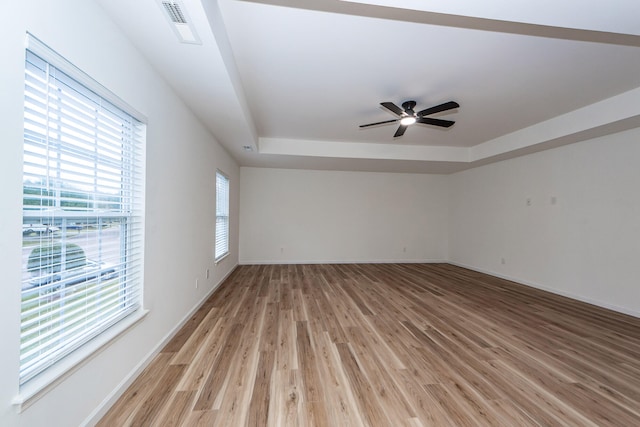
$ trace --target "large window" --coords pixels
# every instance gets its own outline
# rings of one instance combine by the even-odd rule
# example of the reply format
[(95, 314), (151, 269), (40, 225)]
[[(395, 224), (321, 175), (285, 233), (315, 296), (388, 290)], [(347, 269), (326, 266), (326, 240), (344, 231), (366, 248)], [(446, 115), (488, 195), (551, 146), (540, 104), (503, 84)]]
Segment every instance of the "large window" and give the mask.
[(216, 218), (215, 241), (215, 260), (219, 261), (229, 253), (229, 180), (225, 175), (218, 171), (216, 174)]
[(25, 383), (141, 307), (142, 265), (144, 125), (120, 107), (121, 101), (36, 40), (30, 37), (25, 66), (23, 212), (20, 383)]

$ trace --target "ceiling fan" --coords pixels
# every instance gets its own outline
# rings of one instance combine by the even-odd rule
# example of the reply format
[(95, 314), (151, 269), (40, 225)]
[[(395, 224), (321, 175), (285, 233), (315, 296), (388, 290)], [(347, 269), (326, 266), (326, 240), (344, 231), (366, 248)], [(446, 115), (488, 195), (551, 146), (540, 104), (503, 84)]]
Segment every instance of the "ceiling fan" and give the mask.
[(402, 109), (391, 102), (382, 102), (381, 105), (400, 118), (362, 125), (358, 127), (363, 128), (387, 123), (400, 122), (400, 125), (393, 137), (399, 137), (404, 134), (408, 126), (418, 123), (443, 127), (447, 128), (453, 125), (454, 121), (432, 118), (426, 116), (437, 113), (457, 108), (460, 106), (457, 102), (451, 101), (432, 107), (420, 111), (416, 113), (413, 108), (417, 105), (415, 101), (407, 101), (402, 104)]

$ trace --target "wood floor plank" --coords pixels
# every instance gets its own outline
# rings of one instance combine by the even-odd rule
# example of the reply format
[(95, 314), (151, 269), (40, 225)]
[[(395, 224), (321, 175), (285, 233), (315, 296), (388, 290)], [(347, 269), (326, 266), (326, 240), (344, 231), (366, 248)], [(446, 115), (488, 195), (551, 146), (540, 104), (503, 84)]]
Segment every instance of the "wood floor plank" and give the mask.
[(315, 298), (323, 324), (326, 329), (329, 333), (333, 342), (346, 342), (346, 338), (343, 327), (338, 317), (335, 312), (330, 300), (326, 293), (327, 287), (322, 276), (318, 279), (320, 284), (317, 288), (313, 289), (313, 297)]
[(158, 415), (151, 426), (158, 427), (176, 427), (180, 426), (191, 412), (192, 407), (196, 392), (191, 390), (192, 391), (176, 391), (173, 396), (170, 396), (168, 400), (168, 404), (164, 405), (164, 408), (160, 410)]
[(355, 399), (347, 386), (348, 381), (340, 362), (340, 357), (336, 346), (328, 333), (313, 338), (320, 367), (320, 374), (324, 384), (324, 393), (330, 425), (349, 426), (362, 426), (363, 422), (357, 407)]
[(217, 423), (217, 411), (211, 410), (193, 410), (189, 415), (185, 421), (181, 426), (188, 427), (209, 427), (219, 425), (223, 425), (223, 423)]
[(120, 426), (130, 425), (128, 421), (148, 397), (151, 392), (155, 387), (160, 379), (159, 375), (167, 369), (174, 353), (163, 353), (161, 352), (140, 375), (113, 406), (107, 414), (101, 419), (97, 425), (101, 427)]
[(212, 330), (194, 356), (185, 373), (177, 387), (177, 390), (190, 391), (188, 390), (199, 391), (203, 383), (207, 377), (218, 355), (228, 338), (233, 326), (227, 319), (217, 318)]
[(177, 352), (184, 348), (185, 344), (188, 339), (193, 339), (194, 330), (209, 323), (203, 320), (206, 316), (211, 314), (211, 309), (212, 307), (210, 302), (205, 302), (187, 322), (178, 332), (165, 347), (162, 351), (167, 352)]
[(323, 399), (323, 392), (316, 361), (315, 351), (312, 345), (307, 321), (299, 321), (296, 325), (296, 344), (298, 357), (299, 371), (301, 375), (303, 384), (302, 394), (305, 402), (314, 401), (319, 401)]
[(261, 427), (266, 425), (269, 418), (269, 410), (271, 399), (271, 379), (275, 364), (275, 352), (264, 350), (260, 352), (260, 356), (252, 394), (248, 409), (248, 426), (254, 427)]
[[(249, 403), (252, 389), (251, 387), (255, 380), (259, 357), (259, 337), (263, 328), (265, 309), (258, 310), (262, 315), (256, 316), (250, 324), (245, 325), (241, 336), (234, 338), (241, 343), (234, 353), (232, 362), (229, 366), (228, 371), (217, 397), (214, 401), (213, 409), (218, 411), (217, 418), (224, 421), (229, 425), (244, 425), (247, 413), (246, 408)], [(266, 306), (266, 298), (260, 298), (263, 304), (256, 304), (256, 307)]]
[(131, 425), (135, 426), (142, 425), (151, 425), (161, 411), (162, 407), (168, 400), (170, 396), (174, 391), (175, 386), (184, 370), (185, 365), (170, 365), (164, 371), (160, 377), (156, 385), (150, 392), (146, 400), (139, 407), (131, 421)]
[(629, 426), (636, 425), (640, 426), (640, 417), (618, 404), (602, 398), (596, 393), (578, 382), (574, 384), (564, 384), (555, 389), (555, 393), (559, 398), (567, 400), (571, 402), (571, 406), (577, 409), (591, 420), (594, 420), (597, 425), (612, 425)]
[(501, 419), (500, 425), (509, 426), (538, 426), (543, 427), (541, 424), (537, 423), (523, 412), (511, 401), (504, 399), (497, 399), (489, 402), (495, 412)]
[(544, 388), (537, 385), (528, 378), (518, 373), (517, 369), (500, 360), (493, 360), (488, 363), (512, 388), (511, 396), (526, 413), (531, 417), (544, 425), (589, 426), (595, 427), (597, 425), (582, 414), (574, 410), (570, 404), (558, 398), (553, 391)]
[(424, 387), (427, 393), (430, 397), (446, 414), (447, 418), (451, 420), (452, 425), (464, 427), (471, 427), (479, 424), (469, 415), (460, 401), (456, 400), (446, 388), (440, 384), (429, 384)]
[[(212, 308), (205, 316), (201, 318), (200, 324), (195, 327), (190, 324), (186, 327), (191, 331), (190, 336), (185, 339), (183, 334), (181, 337), (183, 342), (181, 347), (178, 348), (176, 353), (171, 362), (172, 364), (181, 365), (189, 365), (193, 359), (202, 347), (202, 344), (209, 334), (216, 326), (220, 319), (217, 315), (217, 308)], [(173, 339), (162, 352), (166, 352), (170, 349), (174, 348), (175, 344)]]
[(343, 369), (350, 385), (350, 389), (354, 396), (365, 424), (369, 426), (386, 425), (393, 425), (393, 421), (388, 419), (386, 414), (382, 411), (373, 387), (360, 368), (356, 359), (348, 344), (339, 342), (336, 346), (338, 350)]
[(274, 388), (276, 392), (273, 409), (270, 413), (275, 413), (275, 426), (297, 426), (303, 423), (300, 415), (302, 411), (302, 406), (300, 390), (301, 386), (301, 381), (297, 370), (281, 370), (274, 373), (275, 382), (274, 383)]
[(238, 267), (182, 327), (97, 424), (101, 426), (341, 426), (414, 426), (640, 426), (640, 319), (596, 307), (499, 278), (447, 264), (344, 264), (340, 265), (263, 265)]
[(216, 357), (209, 375), (203, 384), (194, 408), (196, 410), (208, 410), (213, 408), (213, 404), (225, 381), (232, 361), (236, 356), (236, 351), (240, 345), (239, 337), (242, 331), (243, 325), (238, 324), (234, 324), (231, 329), (224, 346)]
[(348, 329), (349, 342), (352, 350), (358, 361), (360, 368), (366, 376), (374, 391), (382, 407), (385, 409), (390, 420), (400, 420), (413, 418), (416, 413), (405, 397), (400, 391), (392, 375), (392, 371), (388, 371), (384, 362), (380, 358), (374, 347), (370, 343), (362, 329), (362, 328), (352, 327)]
[(283, 370), (298, 369), (297, 356), (297, 349), (295, 344), (296, 330), (296, 322), (293, 321), (293, 314), (292, 310), (281, 309), (278, 314), (278, 331), (276, 355), (277, 370)]
[(423, 425), (436, 427), (443, 426), (455, 426), (453, 420), (447, 415), (445, 411), (430, 394), (425, 391), (426, 384), (422, 383), (416, 372), (408, 369), (401, 369), (394, 372), (403, 394), (409, 401), (416, 414), (416, 417), (421, 421)]

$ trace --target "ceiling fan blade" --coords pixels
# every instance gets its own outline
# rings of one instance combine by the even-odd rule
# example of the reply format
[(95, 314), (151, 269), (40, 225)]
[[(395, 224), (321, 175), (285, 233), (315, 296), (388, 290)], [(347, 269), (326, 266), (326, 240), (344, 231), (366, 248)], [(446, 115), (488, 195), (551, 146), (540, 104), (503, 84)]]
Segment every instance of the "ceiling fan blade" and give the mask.
[(417, 117), (421, 117), (452, 109), (460, 107), (458, 103), (453, 101), (451, 101), (432, 107), (423, 110), (417, 113)]
[(447, 128), (452, 126), (455, 122), (454, 121), (438, 119), (434, 118), (423, 117), (419, 117), (416, 122), (419, 123), (438, 126)]
[(361, 128), (373, 126), (377, 125), (390, 123), (395, 122), (396, 122), (400, 119), (394, 119), (390, 120), (379, 122), (362, 125), (358, 126)]
[(390, 111), (399, 116), (405, 115), (404, 114), (404, 110), (393, 103), (391, 102), (382, 102), (381, 105)]
[(405, 132), (408, 126), (404, 125), (401, 125), (397, 130), (394, 135), (394, 137), (398, 137), (402, 136)]

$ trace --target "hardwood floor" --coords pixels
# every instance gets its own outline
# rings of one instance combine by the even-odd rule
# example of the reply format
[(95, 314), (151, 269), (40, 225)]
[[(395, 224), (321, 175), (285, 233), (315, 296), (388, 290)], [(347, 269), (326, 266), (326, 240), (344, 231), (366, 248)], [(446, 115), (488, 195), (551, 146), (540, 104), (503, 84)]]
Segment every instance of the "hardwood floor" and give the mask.
[(308, 265), (240, 266), (178, 333), (100, 421), (101, 426), (457, 426), (640, 426), (640, 320), (486, 275), (445, 264), (388, 264), (380, 265)]

